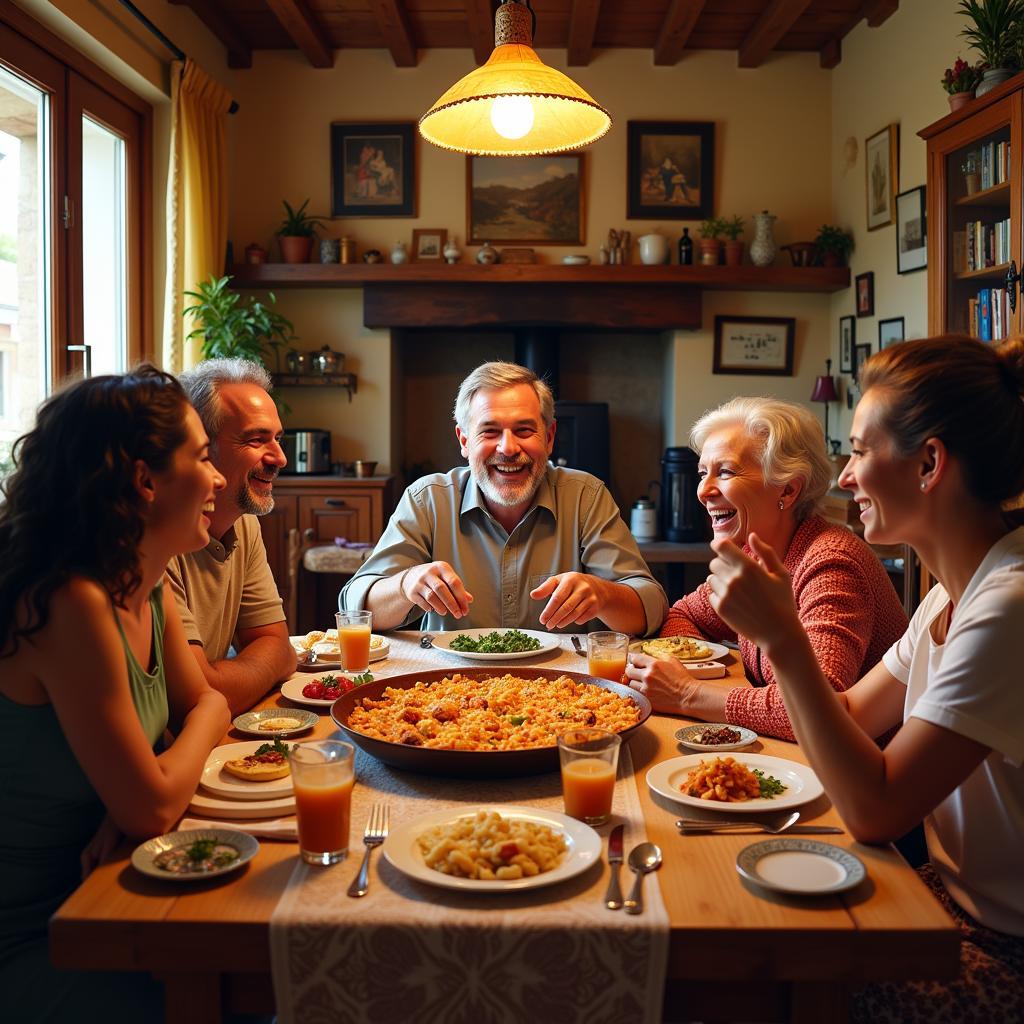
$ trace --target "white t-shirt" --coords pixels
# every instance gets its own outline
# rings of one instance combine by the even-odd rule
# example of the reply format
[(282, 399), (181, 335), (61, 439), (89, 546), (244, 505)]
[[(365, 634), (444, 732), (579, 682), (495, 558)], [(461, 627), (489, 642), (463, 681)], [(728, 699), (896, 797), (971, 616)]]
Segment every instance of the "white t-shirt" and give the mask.
[(1024, 526), (1005, 536), (988, 551), (955, 609), (944, 644), (932, 640), (931, 624), (947, 607), (950, 599), (942, 586), (935, 586), (924, 598), (904, 636), (884, 655), (885, 668), (908, 687), (904, 720), (912, 716), (956, 732), (992, 748), (985, 760), (924, 820), (930, 859), (955, 901), (984, 925), (1009, 934), (1024, 935), (1024, 681)]

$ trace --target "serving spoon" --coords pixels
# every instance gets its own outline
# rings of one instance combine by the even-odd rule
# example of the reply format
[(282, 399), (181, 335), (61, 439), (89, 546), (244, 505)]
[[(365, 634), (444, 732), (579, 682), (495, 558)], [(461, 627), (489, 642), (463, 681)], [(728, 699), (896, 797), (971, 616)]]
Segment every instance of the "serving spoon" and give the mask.
[(639, 914), (643, 911), (642, 890), (643, 875), (659, 868), (663, 858), (661, 849), (655, 843), (645, 842), (633, 848), (628, 857), (628, 865), (635, 874), (635, 880), (628, 896), (623, 905), (626, 913), (631, 914)]

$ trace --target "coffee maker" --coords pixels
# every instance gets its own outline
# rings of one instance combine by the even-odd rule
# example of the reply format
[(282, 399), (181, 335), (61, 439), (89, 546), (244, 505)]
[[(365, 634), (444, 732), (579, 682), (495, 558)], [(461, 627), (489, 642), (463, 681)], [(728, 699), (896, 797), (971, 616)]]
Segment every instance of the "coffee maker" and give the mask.
[(710, 520), (705, 509), (698, 500), (697, 489), (699, 483), (697, 454), (687, 447), (668, 447), (662, 459), (661, 507), (662, 535), (666, 541), (677, 543), (707, 541), (711, 538)]

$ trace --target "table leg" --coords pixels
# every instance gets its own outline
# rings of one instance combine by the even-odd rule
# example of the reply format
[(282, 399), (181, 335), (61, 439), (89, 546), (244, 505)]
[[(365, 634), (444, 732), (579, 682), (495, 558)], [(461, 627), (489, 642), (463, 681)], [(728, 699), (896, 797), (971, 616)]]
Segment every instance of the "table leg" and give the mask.
[(222, 1024), (221, 978), (219, 974), (174, 972), (158, 976), (165, 986), (166, 1024)]
[(792, 983), (792, 988), (789, 1020), (791, 1024), (845, 1024), (849, 1016), (849, 988), (838, 982), (805, 981)]

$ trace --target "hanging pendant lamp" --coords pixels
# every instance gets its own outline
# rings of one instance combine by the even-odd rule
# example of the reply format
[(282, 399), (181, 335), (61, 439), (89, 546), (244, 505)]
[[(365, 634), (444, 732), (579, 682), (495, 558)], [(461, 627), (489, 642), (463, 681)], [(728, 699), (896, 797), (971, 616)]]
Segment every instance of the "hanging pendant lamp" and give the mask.
[(611, 127), (610, 113), (567, 76), (545, 65), (534, 51), (532, 28), (536, 18), (528, 0), (503, 0), (495, 16), (495, 47), (487, 62), (451, 86), (419, 121), (419, 131), (425, 140), (445, 149), (476, 155), (511, 156), (548, 154), (583, 147), (602, 137)]

